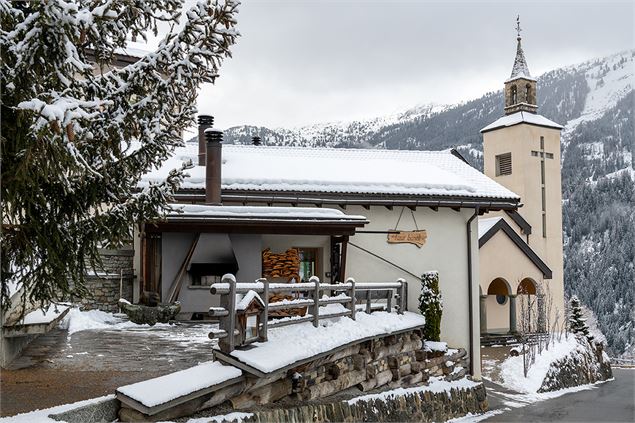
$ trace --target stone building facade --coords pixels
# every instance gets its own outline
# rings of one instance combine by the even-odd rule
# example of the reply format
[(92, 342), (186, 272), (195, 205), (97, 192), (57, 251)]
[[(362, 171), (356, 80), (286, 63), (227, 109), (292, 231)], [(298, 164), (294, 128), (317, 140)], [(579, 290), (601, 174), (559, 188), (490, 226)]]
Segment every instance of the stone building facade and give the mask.
[(103, 311), (112, 312), (118, 312), (118, 301), (120, 297), (132, 302), (133, 298), (133, 290), (134, 274), (133, 270), (134, 250), (131, 248), (123, 248), (121, 249), (104, 249), (100, 251), (103, 267), (95, 271), (89, 270), (86, 276), (86, 285), (90, 293), (88, 297), (76, 300), (84, 310), (98, 309)]

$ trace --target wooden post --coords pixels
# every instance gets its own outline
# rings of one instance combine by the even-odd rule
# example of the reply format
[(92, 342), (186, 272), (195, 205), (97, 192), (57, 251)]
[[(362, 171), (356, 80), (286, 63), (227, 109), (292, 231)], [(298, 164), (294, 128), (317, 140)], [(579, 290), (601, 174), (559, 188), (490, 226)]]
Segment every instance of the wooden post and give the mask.
[(351, 277), (349, 277), (346, 281), (346, 282), (351, 284), (351, 286), (348, 291), (349, 295), (351, 298), (351, 300), (349, 304), (349, 308), (351, 311), (351, 317), (354, 321), (356, 317), (355, 315), (356, 313), (356, 296), (355, 279)]
[(398, 307), (398, 314), (403, 314), (405, 309), (404, 305), (406, 300), (405, 295), (405, 290), (404, 286), (405, 284), (405, 280), (401, 278), (396, 281), (400, 283), (400, 287), (398, 289), (397, 305)]
[(346, 275), (345, 277), (346, 271), (347, 252), (347, 248), (349, 237), (347, 236), (343, 236), (342, 239), (341, 249), (340, 268), (340, 272), (339, 276), (341, 281), (347, 280), (346, 279)]
[(394, 294), (392, 289), (388, 289), (387, 292), (388, 292), (387, 299), (387, 312), (390, 313), (392, 312), (392, 302)]
[(318, 276), (312, 276), (309, 280), (309, 282), (313, 282), (315, 285), (313, 293), (313, 298), (314, 302), (312, 310), (313, 316), (313, 327), (319, 327), (319, 311), (320, 289), (320, 282)]
[(371, 290), (367, 290), (366, 293), (366, 312), (367, 314), (371, 314), (372, 308), (371, 299), (372, 295), (372, 291)]
[(230, 274), (227, 274), (222, 277), (222, 283), (227, 283), (229, 286), (229, 294), (221, 295), (220, 302), (220, 306), (228, 311), (228, 315), (220, 319), (220, 329), (230, 335), (219, 340), (219, 346), (222, 352), (229, 354), (234, 350), (235, 344), (235, 334), (234, 336), (236, 317), (236, 280), (234, 276)]
[(261, 278), (256, 281), (263, 283), (263, 300), (265, 307), (263, 313), (263, 319), (260, 329), (259, 327), (260, 332), (259, 341), (262, 342), (267, 342), (268, 321), (269, 301), (269, 281), (265, 278)]

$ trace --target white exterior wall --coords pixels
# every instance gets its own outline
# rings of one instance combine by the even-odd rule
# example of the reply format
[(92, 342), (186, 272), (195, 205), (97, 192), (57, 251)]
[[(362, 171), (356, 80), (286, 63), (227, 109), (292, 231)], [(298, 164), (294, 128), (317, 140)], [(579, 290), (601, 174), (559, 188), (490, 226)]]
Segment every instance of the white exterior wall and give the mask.
[[(420, 290), (420, 280), (351, 245), (356, 244), (394, 263), (418, 276), (427, 271), (435, 270), (439, 272), (440, 289), (444, 299), (444, 307), (441, 325), (441, 339), (453, 347), (460, 347), (470, 351), (469, 337), (468, 271), (466, 223), (474, 211), (465, 209), (460, 212), (441, 207), (437, 213), (428, 208), (419, 207), (414, 213), (419, 229), (426, 229), (428, 237), (426, 243), (421, 249), (412, 244), (387, 244), (387, 234), (370, 234), (358, 233), (350, 238), (347, 258), (346, 277), (353, 277), (358, 282), (380, 282), (393, 281), (403, 277), (408, 283), (408, 311), (418, 311), (418, 298)], [(480, 377), (480, 351), (478, 294), (479, 268), (477, 218), (472, 223), (472, 267), (473, 341), (475, 345), (475, 377)], [(394, 228), (402, 208), (387, 209), (379, 206), (367, 210), (361, 207), (349, 207), (344, 211), (348, 214), (363, 215), (371, 222), (362, 230), (385, 231)], [(415, 226), (409, 209), (404, 209), (398, 230), (414, 230)]]

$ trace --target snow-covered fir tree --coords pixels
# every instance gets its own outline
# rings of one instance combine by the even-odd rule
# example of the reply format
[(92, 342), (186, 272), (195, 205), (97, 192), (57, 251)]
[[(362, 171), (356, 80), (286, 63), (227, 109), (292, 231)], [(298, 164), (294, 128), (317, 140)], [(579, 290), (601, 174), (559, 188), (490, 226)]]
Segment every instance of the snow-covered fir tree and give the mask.
[(421, 278), (422, 282), (421, 291), (419, 298), (419, 309), (421, 314), (425, 316), (424, 339), (430, 341), (440, 341), (440, 328), (443, 306), (442, 296), (439, 289), (439, 277), (438, 272), (433, 271), (424, 273)]
[(570, 331), (575, 334), (583, 334), (590, 342), (593, 338), (589, 331), (589, 329), (585, 322), (585, 318), (583, 316), (582, 308), (579, 300), (577, 296), (573, 295), (569, 302), (569, 315), (568, 322)]
[[(99, 268), (98, 248), (101, 242), (116, 243), (131, 239), (133, 223), (159, 217), (164, 210), (186, 167), (172, 171), (165, 181), (137, 191), (137, 184), (143, 174), (160, 164), (182, 141), (183, 130), (193, 125), (198, 88), (202, 83), (213, 82), (238, 35), (236, 27), (237, 1), (200, 1), (184, 13), (182, 0), (78, 0), (29, 2), (0, 0), (1, 25), (0, 46), (2, 61), (1, 83), (2, 211), (2, 300), (6, 301), (10, 285), (22, 284), (30, 301), (47, 303), (85, 294), (84, 275), (86, 265)], [(131, 39), (145, 38), (147, 33), (158, 34), (157, 25), (163, 21), (171, 28), (156, 50), (124, 68), (112, 67), (113, 56)]]

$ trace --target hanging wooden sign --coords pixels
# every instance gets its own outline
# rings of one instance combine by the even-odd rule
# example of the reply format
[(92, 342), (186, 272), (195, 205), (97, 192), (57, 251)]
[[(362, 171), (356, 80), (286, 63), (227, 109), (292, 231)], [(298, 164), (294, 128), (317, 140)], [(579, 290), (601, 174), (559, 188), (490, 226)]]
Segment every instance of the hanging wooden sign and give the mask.
[(393, 244), (406, 243), (410, 243), (415, 245), (420, 248), (426, 243), (427, 238), (427, 234), (426, 230), (416, 230), (412, 231), (400, 231), (388, 233), (387, 238), (387, 242)]

